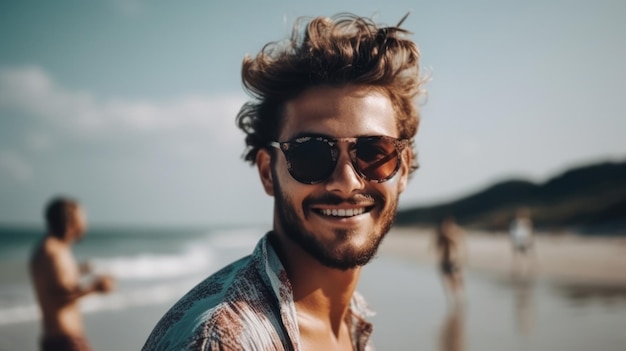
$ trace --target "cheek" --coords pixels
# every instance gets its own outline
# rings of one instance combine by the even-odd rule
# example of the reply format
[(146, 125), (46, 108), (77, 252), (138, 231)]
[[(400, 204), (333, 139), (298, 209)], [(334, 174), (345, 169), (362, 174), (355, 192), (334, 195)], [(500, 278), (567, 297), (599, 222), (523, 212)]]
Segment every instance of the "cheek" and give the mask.
[(400, 178), (401, 178), (399, 173), (394, 176), (394, 177), (383, 183), (382, 184), (382, 185), (392, 187), (397, 187), (398, 183), (399, 185)]
[(273, 176), (274, 189), (281, 198), (284, 206), (289, 206), (290, 210), (299, 214), (302, 212), (302, 206), (303, 198), (307, 195), (306, 189), (303, 189), (304, 185), (294, 180), (289, 174), (286, 169), (282, 170), (274, 168), (272, 172)]
[(384, 183), (378, 184), (370, 191), (377, 193), (376, 195), (384, 206), (384, 210), (388, 210), (397, 206), (397, 204), (400, 192), (400, 187), (402, 183), (400, 177), (395, 177)]
[(405, 184), (403, 175), (399, 171), (394, 177), (383, 183), (377, 184), (381, 187), (380, 191), (387, 195), (385, 196), (389, 198), (389, 194), (393, 194), (394, 199), (398, 194), (402, 192)]
[(386, 182), (381, 184), (388, 188), (386, 191), (389, 192), (394, 192), (396, 196), (402, 193), (406, 187), (408, 178), (407, 179), (407, 174), (402, 167), (395, 176)]

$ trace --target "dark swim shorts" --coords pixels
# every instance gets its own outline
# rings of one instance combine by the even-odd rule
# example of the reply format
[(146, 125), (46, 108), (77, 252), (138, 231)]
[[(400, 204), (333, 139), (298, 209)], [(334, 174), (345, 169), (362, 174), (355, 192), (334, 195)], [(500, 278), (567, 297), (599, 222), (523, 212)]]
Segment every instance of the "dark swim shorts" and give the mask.
[(41, 341), (41, 351), (92, 351), (92, 349), (87, 341), (84, 337), (58, 336), (51, 337), (44, 337)]
[(442, 262), (440, 267), (443, 274), (450, 275), (451, 275), (457, 272), (458, 270), (458, 268), (454, 263), (450, 262)]

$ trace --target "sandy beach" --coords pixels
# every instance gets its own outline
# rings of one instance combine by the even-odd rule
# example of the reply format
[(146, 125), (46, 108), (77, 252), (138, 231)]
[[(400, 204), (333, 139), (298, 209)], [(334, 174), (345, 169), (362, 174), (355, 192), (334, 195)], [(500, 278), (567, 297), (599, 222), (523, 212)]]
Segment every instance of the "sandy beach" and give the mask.
[(538, 233), (535, 237), (535, 256), (531, 271), (524, 275), (514, 270), (512, 250), (507, 233), (464, 232), (468, 258), (463, 270), (465, 285), (465, 306), (460, 310), (451, 310), (446, 305), (434, 251), (430, 248), (433, 229), (394, 228), (385, 240), (379, 252), (379, 261), (365, 268), (362, 287), (367, 290), (378, 313), (375, 317), (377, 346), (382, 350), (438, 350), (443, 351), (494, 350), (583, 350), (626, 351), (626, 336), (623, 332), (626, 319), (626, 237), (585, 237), (561, 233)]
[[(541, 233), (536, 233), (534, 243), (535, 253), (533, 271), (539, 277), (571, 282), (616, 285), (626, 285), (626, 237), (586, 237), (564, 233)], [(466, 265), (468, 269), (481, 270), (498, 274), (510, 274), (513, 259), (510, 241), (507, 233), (493, 233), (474, 231), (465, 231), (465, 238), (468, 254)], [(428, 249), (433, 231), (432, 229), (417, 229), (401, 227), (393, 229), (381, 247), (381, 255), (399, 256), (426, 263), (435, 263), (435, 254)]]
[[(468, 259), (464, 271), (467, 294), (467, 306), (461, 314), (450, 314), (435, 261), (435, 254), (429, 247), (433, 230), (408, 228), (393, 228), (381, 246), (378, 257), (365, 267), (358, 288), (377, 314), (370, 318), (374, 325), (374, 340), (377, 350), (409, 351), (416, 350), (468, 351), (515, 350), (626, 351), (626, 336), (623, 332), (626, 316), (626, 238), (596, 238), (562, 234), (554, 235), (539, 233), (535, 240), (536, 255), (533, 274), (519, 279), (511, 274), (512, 253), (507, 233), (466, 232)], [(97, 351), (139, 350), (157, 321), (183, 292), (179, 292), (157, 303), (146, 303), (86, 311), (85, 322), (87, 336)], [(0, 350), (36, 351), (40, 331), (39, 320), (34, 319), (0, 325)], [(237, 238), (242, 244), (225, 256), (218, 256), (210, 270), (196, 274), (192, 280), (198, 282), (220, 266), (249, 252), (262, 232), (256, 230)], [(222, 237), (232, 241), (209, 241), (206, 247), (213, 247), (220, 242), (229, 244), (216, 252), (223, 254), (233, 245), (233, 234), (229, 232)], [(92, 302), (109, 303), (121, 301), (119, 295), (107, 300), (96, 296)], [(189, 254), (183, 250), (181, 261), (186, 266)], [(163, 280), (158, 286), (172, 287)], [(141, 282), (130, 280), (133, 285)]]

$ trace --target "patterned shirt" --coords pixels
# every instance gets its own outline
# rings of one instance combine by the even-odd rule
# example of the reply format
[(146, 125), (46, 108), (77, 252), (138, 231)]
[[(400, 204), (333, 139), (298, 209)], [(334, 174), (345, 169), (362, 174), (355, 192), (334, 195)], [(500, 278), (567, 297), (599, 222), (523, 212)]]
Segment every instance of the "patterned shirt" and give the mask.
[[(160, 320), (143, 346), (142, 351), (165, 350), (252, 350), (264, 351), (271, 350), (298, 351), (302, 350), (292, 289), (285, 270), (268, 239), (269, 232), (257, 244), (252, 254), (228, 265), (196, 286), (175, 304)], [(350, 327), (354, 350), (363, 351), (374, 351), (369, 339), (373, 326), (363, 318), (371, 314), (361, 296), (356, 292), (352, 298), (347, 322)]]

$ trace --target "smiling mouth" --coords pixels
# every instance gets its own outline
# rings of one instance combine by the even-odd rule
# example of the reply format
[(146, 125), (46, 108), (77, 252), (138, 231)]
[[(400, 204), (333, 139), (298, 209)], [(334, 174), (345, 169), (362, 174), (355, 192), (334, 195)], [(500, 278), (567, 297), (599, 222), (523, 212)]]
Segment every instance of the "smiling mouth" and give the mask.
[(333, 217), (344, 218), (352, 217), (360, 215), (370, 211), (374, 206), (370, 206), (368, 207), (364, 207), (344, 209), (314, 209), (313, 211), (318, 214), (329, 217)]

